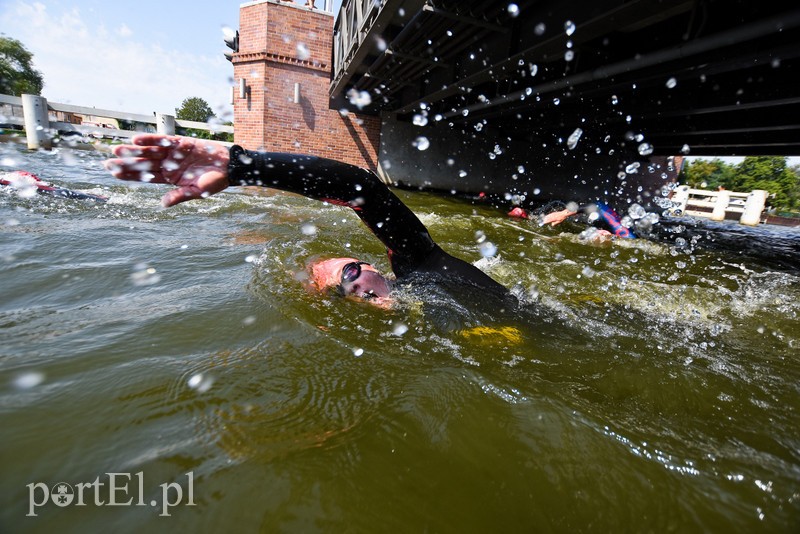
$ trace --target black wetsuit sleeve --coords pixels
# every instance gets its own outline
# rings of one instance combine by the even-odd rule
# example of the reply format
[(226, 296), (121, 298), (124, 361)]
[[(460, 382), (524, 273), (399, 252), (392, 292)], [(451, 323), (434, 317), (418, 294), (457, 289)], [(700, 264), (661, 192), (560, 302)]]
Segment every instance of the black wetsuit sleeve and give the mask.
[(386, 246), (395, 276), (401, 277), (417, 269), (436, 246), (426, 228), (410, 209), (406, 206), (370, 171), (334, 160), (304, 155), (248, 151), (234, 144), (230, 151), (230, 161), (228, 169), (228, 180), (231, 185), (257, 185), (295, 193), (314, 199), (352, 208), (371, 231)]
[(314, 199), (352, 208), (371, 231), (386, 247), (393, 271), (398, 279), (405, 277), (416, 271), (431, 272), (457, 277), (497, 293), (505, 293), (506, 289), (474, 266), (447, 254), (434, 242), (426, 228), (411, 210), (373, 173), (365, 169), (329, 159), (305, 155), (249, 151), (235, 144), (230, 150), (230, 162), (228, 168), (229, 185), (257, 185), (295, 193)]

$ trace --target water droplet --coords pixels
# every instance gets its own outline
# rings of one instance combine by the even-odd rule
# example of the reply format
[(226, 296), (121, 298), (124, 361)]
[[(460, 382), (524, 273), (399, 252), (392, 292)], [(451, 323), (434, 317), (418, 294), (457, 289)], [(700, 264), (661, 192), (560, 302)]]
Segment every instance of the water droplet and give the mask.
[(424, 151), (429, 148), (430, 144), (429, 140), (423, 136), (418, 136), (412, 144), (420, 151)]
[(625, 172), (628, 174), (632, 174), (637, 172), (640, 167), (640, 163), (638, 162), (634, 162), (625, 167)]
[(308, 60), (311, 56), (310, 50), (308, 48), (306, 44), (302, 43), (298, 43), (296, 46), (297, 57), (302, 61)]
[(480, 123), (475, 124), (474, 129), (477, 131), (481, 131), (483, 127), (483, 123), (479, 122)]
[(44, 382), (45, 376), (42, 372), (36, 371), (29, 371), (18, 375), (13, 382), (14, 386), (19, 389), (29, 389), (37, 386)]
[(567, 145), (570, 150), (574, 149), (577, 145), (582, 135), (583, 131), (581, 128), (576, 128), (569, 137), (567, 141)]
[(200, 393), (204, 393), (208, 391), (213, 384), (214, 380), (211, 376), (206, 376), (202, 373), (197, 373), (188, 379), (187, 384), (190, 388), (195, 390)]
[(401, 336), (405, 334), (408, 330), (408, 328), (405, 324), (401, 323), (398, 323), (394, 325), (393, 330), (393, 334), (396, 336)]
[(641, 205), (634, 203), (629, 207), (628, 212), (629, 216), (634, 220), (639, 219), (645, 217), (647, 213), (645, 209)]
[(544, 34), (546, 30), (546, 25), (543, 23), (539, 23), (534, 27), (534, 31), (535, 35), (540, 36)]
[(516, 18), (519, 14), (519, 7), (514, 3), (510, 3), (507, 8), (507, 10), (510, 16)]
[(523, 165), (519, 165), (517, 169), (520, 174), (524, 173), (525, 171), (525, 167)]
[(685, 155), (688, 155), (690, 152), (691, 151), (689, 146), (688, 144), (684, 144), (681, 149), (680, 152)]
[(369, 92), (365, 91), (359, 91), (353, 88), (346, 92), (350, 103), (360, 109), (370, 105), (372, 102)]
[(677, 82), (676, 78), (672, 77), (667, 80), (666, 85), (667, 88), (672, 89), (676, 87), (677, 83)]
[(460, 178), (466, 177), (468, 173), (464, 170), (460, 170), (459, 173), (459, 177), (462, 177)]
[(353, 354), (357, 357), (359, 357), (363, 355), (364, 354), (364, 350), (361, 348), (356, 348), (354, 349), (353, 350)]
[(570, 50), (567, 50), (565, 53), (564, 57), (565, 61), (569, 62), (573, 60), (574, 58), (574, 51)]
[(538, 72), (538, 65), (533, 63), (529, 65), (529, 67), (530, 73), (533, 78), (534, 75), (535, 77)]
[(652, 154), (654, 151), (654, 147), (650, 144), (646, 142), (642, 142), (638, 147), (638, 151), (640, 155), (645, 156)]
[(155, 268), (151, 267), (143, 263), (139, 263), (134, 266), (134, 271), (130, 276), (131, 282), (136, 286), (148, 286), (156, 284), (160, 281), (161, 277), (157, 272)]
[(301, 226), (301, 231), (303, 235), (310, 236), (315, 235), (317, 232), (317, 228), (315, 225), (308, 223), (310, 224), (305, 224)]
[(560, 103), (560, 99), (556, 97), (553, 100), (554, 105), (558, 106)]
[(415, 114), (413, 117), (413, 124), (417, 126), (423, 126), (427, 125), (428, 121), (427, 117), (425, 115), (419, 114)]
[(617, 95), (612, 95), (611, 100), (612, 105), (617, 105), (619, 101)]
[(481, 255), (485, 258), (489, 258), (495, 256), (498, 250), (496, 246), (492, 242), (486, 241), (479, 245), (479, 251)]
[(475, 239), (478, 244), (485, 242), (486, 238), (486, 236), (484, 232), (480, 230), (479, 230), (475, 232)]
[(576, 27), (574, 23), (569, 20), (565, 22), (564, 27), (567, 36), (571, 36), (575, 31)]

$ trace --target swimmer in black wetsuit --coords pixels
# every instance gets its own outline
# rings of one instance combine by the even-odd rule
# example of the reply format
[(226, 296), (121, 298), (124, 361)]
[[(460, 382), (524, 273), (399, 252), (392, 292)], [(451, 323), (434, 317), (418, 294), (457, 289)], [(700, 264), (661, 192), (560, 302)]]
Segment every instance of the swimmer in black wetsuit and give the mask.
[[(385, 245), (396, 280), (401, 281), (416, 273), (431, 273), (462, 285), (480, 290), (482, 294), (504, 299), (509, 296), (507, 289), (474, 266), (443, 251), (433, 240), (422, 222), (371, 171), (333, 160), (303, 155), (249, 151), (235, 145), (229, 149), (222, 145), (190, 138), (155, 135), (141, 135), (133, 138), (133, 145), (118, 145), (113, 150), (117, 158), (106, 161), (106, 168), (118, 179), (172, 184), (179, 187), (163, 196), (162, 203), (167, 206), (217, 193), (230, 186), (257, 185), (297, 193), (314, 199), (352, 208), (377, 238)], [(343, 294), (379, 301), (388, 297), (392, 284), (370, 265), (352, 258), (335, 258), (315, 265), (312, 269), (312, 278), (319, 289), (334, 287)]]

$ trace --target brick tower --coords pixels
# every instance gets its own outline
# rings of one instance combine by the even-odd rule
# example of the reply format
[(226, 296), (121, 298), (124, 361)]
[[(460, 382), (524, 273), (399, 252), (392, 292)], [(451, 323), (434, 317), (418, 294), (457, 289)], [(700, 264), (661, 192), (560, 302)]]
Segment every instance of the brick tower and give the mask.
[(380, 118), (351, 113), (343, 114), (330, 108), (328, 91), (331, 75), (333, 14), (297, 4), (275, 0), (257, 0), (242, 4), (240, 8), (239, 51), (232, 56), (234, 71), (234, 112), (235, 142), (249, 149), (308, 154), (334, 159), (376, 170), (380, 130)]

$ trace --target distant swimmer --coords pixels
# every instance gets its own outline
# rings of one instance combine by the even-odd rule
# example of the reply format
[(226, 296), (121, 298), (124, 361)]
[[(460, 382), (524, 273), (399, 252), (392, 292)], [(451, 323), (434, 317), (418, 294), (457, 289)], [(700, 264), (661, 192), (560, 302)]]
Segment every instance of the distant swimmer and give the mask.
[(521, 208), (516, 207), (509, 212), (509, 216), (531, 219), (538, 219), (542, 225), (549, 224), (554, 227), (571, 217), (579, 217), (585, 222), (598, 227), (597, 231), (592, 235), (596, 238), (604, 238), (614, 236), (621, 238), (636, 238), (635, 233), (629, 228), (622, 224), (621, 218), (611, 207), (602, 202), (595, 202), (580, 206), (570, 206), (562, 202), (553, 201), (529, 213)]
[(43, 181), (39, 177), (32, 173), (24, 171), (13, 171), (9, 172), (0, 172), (0, 185), (1, 185), (17, 192), (46, 195), (61, 198), (83, 200), (88, 200), (96, 202), (106, 202), (107, 198), (102, 196), (76, 191), (60, 187), (54, 186)]
[(113, 153), (117, 158), (106, 161), (106, 168), (118, 179), (172, 184), (178, 187), (164, 195), (161, 202), (165, 207), (215, 194), (231, 186), (260, 186), (292, 192), (314, 199), (351, 208), (371, 231), (386, 247), (395, 280), (386, 277), (371, 265), (355, 258), (334, 258), (315, 263), (310, 270), (311, 280), (319, 290), (333, 289), (342, 295), (364, 299), (381, 306), (388, 305), (393, 286), (421, 273), (433, 277), (449, 286), (456, 285), (469, 292), (502, 301), (514, 301), (507, 289), (476, 267), (443, 251), (434, 241), (426, 228), (411, 210), (371, 171), (334, 160), (304, 155), (250, 151), (236, 145), (229, 149), (221, 144), (191, 138), (145, 134), (134, 137), (131, 144), (114, 146)]

